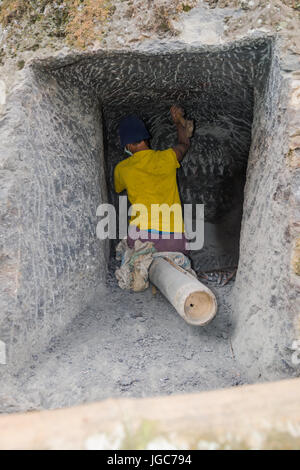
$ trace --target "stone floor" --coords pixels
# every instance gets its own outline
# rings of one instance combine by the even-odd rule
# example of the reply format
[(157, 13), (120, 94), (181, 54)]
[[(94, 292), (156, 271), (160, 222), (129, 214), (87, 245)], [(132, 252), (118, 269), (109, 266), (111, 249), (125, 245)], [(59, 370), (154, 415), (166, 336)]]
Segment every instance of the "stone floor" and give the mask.
[(195, 392), (233, 386), (243, 383), (236, 364), (230, 340), (232, 329), (230, 305), (226, 301), (232, 286), (214, 288), (219, 304), (219, 310), (217, 316), (211, 324), (202, 328), (190, 326), (183, 321), (158, 291), (154, 297), (151, 288), (141, 294), (121, 291), (110, 273), (105, 295), (100, 298), (97, 304), (77, 317), (61, 336), (52, 340), (48, 348), (41, 355), (34, 357), (32, 362), (15, 377), (2, 377), (0, 395), (0, 411), (5, 412), (66, 407), (112, 397), (140, 397)]

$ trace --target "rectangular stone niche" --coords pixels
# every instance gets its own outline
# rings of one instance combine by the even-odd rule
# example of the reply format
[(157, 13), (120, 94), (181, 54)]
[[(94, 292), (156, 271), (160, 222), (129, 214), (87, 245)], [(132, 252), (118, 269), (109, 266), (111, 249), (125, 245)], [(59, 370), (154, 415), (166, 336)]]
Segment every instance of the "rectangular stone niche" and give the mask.
[[(282, 86), (274, 39), (263, 37), (220, 46), (188, 47), (175, 42), (169, 45), (128, 51), (102, 51), (36, 60), (24, 70), (23, 82), (11, 97), (7, 114), (1, 125), (2, 145), (5, 149), (7, 174), (4, 186), (6, 205), (2, 266), (2, 273), (8, 273), (2, 293), (0, 321), (1, 339), (7, 343), (9, 364), (18, 369), (33, 354), (37, 354), (79, 313), (83, 311), (104, 288), (110, 245), (94, 236), (97, 224), (96, 209), (101, 202), (111, 201), (117, 203), (112, 180), (114, 167), (124, 156), (118, 140), (118, 121), (128, 113), (137, 113), (144, 120), (152, 136), (151, 143), (153, 149), (168, 148), (176, 143), (175, 130), (168, 111), (173, 103), (181, 104), (189, 117), (194, 119), (196, 128), (191, 147), (178, 172), (178, 182), (183, 203), (205, 203), (205, 249), (192, 254), (195, 269), (206, 270), (239, 265), (236, 286), (231, 302), (235, 320), (233, 339), (239, 359), (255, 380), (265, 371), (269, 377), (287, 372), (281, 360), (275, 365), (275, 356), (280, 356), (287, 339), (289, 318), (282, 313), (287, 311), (284, 268), (286, 264), (284, 203), (271, 204), (282, 162), (283, 129), (277, 119)], [(270, 245), (270, 231), (274, 222), (279, 225)], [(282, 318), (274, 317), (279, 309)], [(287, 337), (282, 338), (283, 325)]]

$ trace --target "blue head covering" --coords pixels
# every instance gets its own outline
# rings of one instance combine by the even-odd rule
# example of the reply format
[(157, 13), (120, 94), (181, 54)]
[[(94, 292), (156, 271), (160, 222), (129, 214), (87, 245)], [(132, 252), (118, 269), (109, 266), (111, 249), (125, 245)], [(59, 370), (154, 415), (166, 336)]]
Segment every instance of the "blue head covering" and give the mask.
[(119, 128), (119, 132), (121, 144), (123, 148), (128, 144), (137, 143), (150, 138), (150, 135), (147, 130), (142, 120), (135, 115), (131, 115), (124, 118), (120, 121)]

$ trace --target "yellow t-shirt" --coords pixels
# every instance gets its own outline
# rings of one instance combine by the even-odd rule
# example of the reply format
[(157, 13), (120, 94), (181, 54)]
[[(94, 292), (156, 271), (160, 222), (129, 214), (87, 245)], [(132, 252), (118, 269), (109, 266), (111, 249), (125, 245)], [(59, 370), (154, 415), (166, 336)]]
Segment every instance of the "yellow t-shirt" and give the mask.
[[(132, 213), (130, 223), (136, 225), (142, 230), (146, 230), (150, 229), (167, 232), (184, 232), (184, 228), (182, 216), (182, 211), (176, 178), (176, 169), (180, 167), (175, 151), (171, 148), (164, 151), (146, 150), (140, 151), (116, 165), (114, 172), (114, 179), (115, 189), (117, 193), (127, 190), (128, 198), (132, 206), (136, 213)], [(140, 204), (144, 205), (147, 211), (140, 207)]]

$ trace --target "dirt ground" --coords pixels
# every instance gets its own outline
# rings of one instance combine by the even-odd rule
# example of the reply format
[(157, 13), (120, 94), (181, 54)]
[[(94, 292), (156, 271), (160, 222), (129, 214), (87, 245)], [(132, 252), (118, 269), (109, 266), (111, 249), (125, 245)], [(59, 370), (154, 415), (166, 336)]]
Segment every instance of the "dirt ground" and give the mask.
[[(234, 386), (244, 383), (237, 367), (230, 339), (233, 329), (230, 305), (226, 302), (233, 283), (214, 289), (219, 305), (218, 314), (211, 324), (205, 327), (194, 327), (187, 324), (182, 320), (173, 308), (159, 292), (154, 296), (150, 287), (146, 292), (136, 293), (123, 291), (117, 286), (112, 266), (105, 291), (99, 295), (99, 300), (89, 309), (77, 317), (61, 336), (52, 340), (48, 348), (23, 369), (17, 376), (9, 377), (3, 376), (1, 381), (0, 402), (0, 412), (14, 412), (27, 410), (59, 408), (100, 400), (111, 397), (141, 397), (196, 392)], [(113, 309), (109, 308), (113, 298)]]

